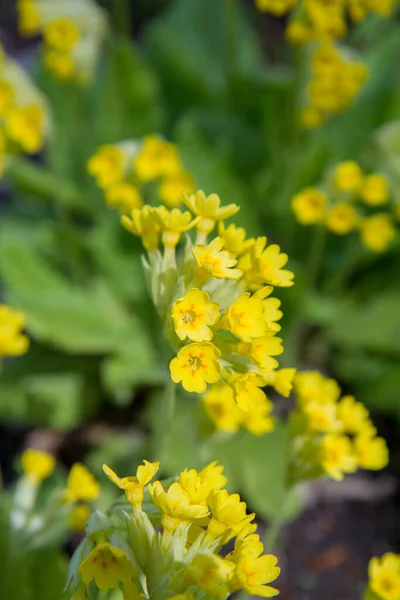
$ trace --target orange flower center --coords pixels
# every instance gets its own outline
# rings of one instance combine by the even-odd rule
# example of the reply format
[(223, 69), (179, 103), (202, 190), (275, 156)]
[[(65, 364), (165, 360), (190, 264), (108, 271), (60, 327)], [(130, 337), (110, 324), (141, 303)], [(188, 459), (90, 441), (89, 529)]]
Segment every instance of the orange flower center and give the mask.
[(200, 358), (197, 356), (193, 356), (188, 359), (187, 364), (188, 368), (193, 371), (197, 371), (201, 366), (202, 363), (201, 362)]
[(182, 321), (186, 324), (192, 324), (196, 319), (196, 314), (194, 311), (190, 310), (187, 310), (182, 316)]

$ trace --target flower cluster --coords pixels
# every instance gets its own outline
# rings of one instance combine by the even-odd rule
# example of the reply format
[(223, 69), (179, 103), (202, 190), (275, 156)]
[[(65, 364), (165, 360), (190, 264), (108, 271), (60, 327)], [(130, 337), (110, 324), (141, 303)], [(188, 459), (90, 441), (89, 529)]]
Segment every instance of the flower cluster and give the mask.
[(106, 35), (107, 25), (104, 11), (92, 0), (17, 0), (20, 33), (27, 37), (42, 34), (44, 43), (44, 64), (48, 71), (57, 79), (62, 82), (75, 78), (81, 82), (87, 82), (91, 77), (95, 67), (101, 44)]
[[(150, 484), (160, 465), (144, 461), (134, 476), (120, 478), (105, 464), (104, 469), (110, 480), (125, 492), (126, 502), (118, 503), (109, 509), (110, 518), (96, 511), (89, 520), (86, 528), (87, 536), (78, 548), (72, 560), (74, 568), (70, 570), (70, 587), (78, 590), (80, 598), (85, 598), (87, 587), (94, 584), (99, 590), (122, 588), (124, 598), (156, 597), (162, 600), (169, 598), (193, 599), (203, 597), (222, 599), (241, 589), (248, 594), (270, 598), (279, 592), (269, 585), (279, 576), (276, 556), (263, 554), (263, 545), (256, 533), (255, 514), (247, 514), (246, 505), (237, 494), (229, 494), (224, 488), (226, 481), (222, 467), (213, 462), (200, 471), (186, 470), (180, 473), (178, 479), (166, 487), (160, 481)], [(112, 517), (124, 520), (124, 526), (117, 531)], [(229, 542), (231, 551), (225, 548)]]
[(177, 146), (157, 135), (144, 136), (143, 142), (126, 141), (111, 145), (103, 145), (88, 162), (88, 171), (96, 180), (97, 185), (104, 190), (105, 200), (108, 206), (119, 209), (123, 214), (130, 214), (133, 209), (141, 208), (154, 192), (154, 184), (157, 184), (157, 196), (163, 203), (172, 208), (180, 205), (182, 193), (189, 193), (194, 190), (192, 176), (184, 170)]
[(42, 149), (45, 138), (49, 131), (48, 109), (44, 97), (35, 86), (29, 77), (14, 60), (7, 56), (0, 43), (0, 177), (6, 165), (6, 156), (11, 153), (22, 152), (33, 154), (37, 153)]
[(354, 472), (359, 468), (371, 470), (379, 470), (386, 466), (388, 459), (388, 452), (384, 439), (376, 436), (376, 430), (364, 405), (356, 401), (353, 396), (341, 396), (341, 391), (336, 381), (328, 378), (318, 372), (307, 371), (296, 374), (294, 381), (296, 408), (291, 416), (292, 448), (289, 469), (292, 481), (311, 479), (325, 475), (337, 480), (343, 479), (344, 474)]
[(26, 318), (23, 313), (8, 306), (0, 304), (0, 360), (7, 356), (18, 356), (24, 354), (27, 350), (29, 346), (29, 339), (21, 332), (26, 322)]
[(375, 557), (372, 558), (369, 564), (369, 588), (376, 596), (378, 600), (400, 600), (400, 556), (392, 553), (386, 553), (381, 558)]
[[(239, 207), (233, 204), (223, 207), (217, 194), (206, 195), (200, 191), (182, 198), (190, 211), (183, 212), (176, 207), (170, 211), (163, 206), (134, 209), (130, 217), (122, 216), (122, 224), (133, 234), (140, 237), (149, 254), (144, 263), (148, 289), (164, 324), (164, 335), (177, 354), (170, 363), (171, 379), (190, 392), (205, 393), (208, 384), (219, 384), (227, 394), (233, 394), (234, 401), (242, 412), (254, 411), (252, 418), (261, 418), (260, 424), (253, 421), (249, 428), (271, 430), (270, 404), (261, 388), (272, 378), (278, 363), (275, 357), (283, 353), (282, 340), (275, 335), (280, 329), (278, 322), (282, 316), (279, 300), (271, 296), (274, 286), (292, 286), (293, 274), (283, 268), (288, 258), (276, 244), (267, 246), (267, 238), (247, 239), (245, 230), (232, 224), (226, 228), (223, 221), (238, 212)], [(175, 249), (182, 234), (191, 229), (196, 229), (195, 243), (187, 236), (184, 251), (177, 257)], [(207, 238), (218, 223), (219, 235), (208, 242)], [(164, 248), (163, 255), (158, 249), (160, 238)]]
[(363, 244), (374, 252), (384, 252), (396, 236), (396, 229), (394, 220), (389, 212), (370, 212), (376, 208), (388, 205), (391, 197), (389, 180), (386, 176), (380, 173), (365, 174), (357, 163), (353, 161), (347, 161), (337, 165), (328, 175), (318, 188), (310, 187), (303, 190), (292, 198), (292, 209), (298, 221), (305, 226), (323, 222), (328, 229), (338, 235), (345, 235), (354, 230), (358, 230)]

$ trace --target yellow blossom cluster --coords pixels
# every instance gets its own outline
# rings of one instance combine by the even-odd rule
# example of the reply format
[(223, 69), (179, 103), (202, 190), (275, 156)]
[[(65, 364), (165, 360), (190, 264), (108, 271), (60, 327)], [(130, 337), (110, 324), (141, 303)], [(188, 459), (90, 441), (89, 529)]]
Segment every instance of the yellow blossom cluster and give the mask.
[(145, 462), (138, 468), (135, 475), (121, 478), (105, 464), (104, 470), (111, 481), (125, 492), (127, 502), (124, 506), (117, 502), (107, 513), (125, 521), (127, 537), (116, 531), (113, 521), (100, 513), (94, 515), (88, 522), (86, 538), (76, 552), (73, 563), (79, 565), (72, 577), (72, 586), (85, 598), (86, 586), (95, 585), (99, 590), (120, 589), (125, 598), (157, 597), (163, 600), (168, 598), (192, 600), (197, 596), (223, 600), (240, 589), (248, 594), (268, 598), (278, 594), (278, 590), (269, 585), (279, 576), (276, 556), (263, 554), (264, 547), (256, 531), (257, 527), (253, 522), (255, 514), (248, 514), (244, 503), (237, 494), (230, 494), (224, 489), (227, 481), (223, 473), (223, 467), (212, 462), (200, 471), (184, 469), (175, 481), (166, 486), (160, 481), (150, 484), (159, 469), (159, 463)]
[(384, 252), (389, 246), (395, 237), (397, 232), (394, 220), (389, 211), (373, 213), (373, 209), (388, 205), (391, 197), (389, 180), (385, 175), (378, 173), (365, 174), (359, 165), (353, 161), (347, 161), (337, 165), (334, 169), (330, 171), (325, 181), (318, 187), (307, 187), (294, 196), (291, 204), (292, 210), (298, 222), (304, 225), (311, 225), (323, 222), (329, 230), (338, 235), (346, 235), (355, 230), (359, 231), (361, 241), (366, 247), (375, 252)]
[(376, 596), (377, 600), (400, 600), (400, 556), (393, 553), (386, 553), (381, 558), (373, 557), (370, 562), (368, 567), (369, 577), (369, 590), (373, 592)]
[[(261, 388), (273, 379), (278, 363), (275, 357), (283, 353), (282, 340), (276, 336), (280, 329), (278, 322), (281, 318), (280, 301), (271, 295), (275, 286), (292, 286), (293, 274), (284, 268), (288, 258), (276, 244), (268, 245), (266, 238), (248, 239), (245, 230), (232, 224), (227, 227), (222, 222), (238, 212), (239, 208), (236, 204), (221, 206), (220, 196), (198, 192), (184, 196), (183, 201), (189, 210), (184, 212), (175, 207), (170, 211), (163, 206), (134, 209), (130, 217), (122, 216), (122, 223), (127, 230), (140, 237), (149, 255), (144, 265), (148, 289), (164, 324), (164, 335), (177, 354), (170, 363), (171, 379), (190, 392), (205, 393), (208, 384), (220, 384), (214, 391), (224, 390), (229, 405), (231, 397), (242, 415), (247, 412), (246, 427), (258, 433), (272, 429), (273, 422), (270, 417), (271, 405)], [(175, 249), (182, 235), (192, 229), (196, 231), (195, 243), (187, 236), (184, 251), (177, 257)], [(208, 241), (208, 237), (218, 224), (219, 235)], [(163, 255), (158, 249), (160, 238), (164, 248)]]
[(104, 11), (92, 0), (17, 0), (19, 32), (26, 37), (42, 34), (44, 44), (44, 63), (47, 70), (59, 81), (65, 82), (75, 78), (83, 83), (87, 82), (91, 77), (96, 64), (101, 44), (106, 34), (106, 20)]
[(88, 163), (88, 171), (96, 180), (97, 185), (104, 190), (106, 205), (119, 209), (122, 214), (130, 214), (133, 209), (137, 209), (142, 207), (147, 196), (151, 195), (155, 183), (158, 197), (163, 203), (172, 208), (180, 206), (182, 194), (194, 191), (193, 180), (190, 174), (184, 170), (177, 146), (157, 135), (153, 134), (144, 137), (141, 143), (126, 141), (115, 144), (104, 145), (91, 157)]
[(45, 138), (49, 130), (48, 110), (45, 99), (18, 63), (6, 55), (0, 43), (0, 177), (6, 165), (6, 156), (20, 151), (30, 154), (36, 154), (42, 149)]
[(0, 304), (0, 360), (8, 356), (18, 356), (26, 353), (29, 346), (29, 339), (21, 332), (26, 322), (26, 318), (23, 313), (6, 305)]
[(291, 477), (295, 480), (315, 478), (325, 475), (337, 480), (342, 480), (345, 474), (354, 472), (359, 468), (371, 470), (379, 470), (386, 466), (388, 459), (388, 453), (384, 438), (376, 437), (376, 430), (364, 405), (351, 396), (341, 396), (341, 391), (336, 381), (314, 371), (304, 371), (296, 374), (294, 381), (296, 408), (291, 417), (291, 427), (293, 439), (290, 466)]

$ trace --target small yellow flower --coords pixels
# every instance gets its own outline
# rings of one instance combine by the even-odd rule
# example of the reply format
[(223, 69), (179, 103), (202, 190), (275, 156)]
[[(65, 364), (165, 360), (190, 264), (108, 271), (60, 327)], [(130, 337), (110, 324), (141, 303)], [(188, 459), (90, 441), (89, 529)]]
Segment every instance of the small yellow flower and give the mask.
[(143, 138), (142, 148), (140, 152), (134, 160), (134, 170), (141, 181), (152, 181), (162, 177), (171, 177), (176, 175), (182, 171), (182, 169), (177, 147), (173, 144), (164, 140), (156, 135), (148, 135)]
[(353, 396), (344, 396), (339, 402), (337, 406), (337, 413), (343, 429), (347, 434), (356, 434), (364, 430), (365, 425), (368, 421), (369, 414), (367, 409), (361, 402), (357, 402)]
[[(300, 113), (300, 122), (305, 128), (310, 129), (314, 129), (321, 126), (325, 122), (324, 113), (318, 108), (314, 106), (309, 106), (302, 109)], [(300, 209), (298, 212), (302, 215), (304, 211)], [(292, 205), (293, 213), (295, 210)], [(301, 220), (298, 218), (299, 222)]]
[(44, 64), (46, 68), (55, 78), (61, 82), (67, 81), (71, 79), (75, 71), (75, 65), (73, 59), (69, 53), (53, 50), (45, 52), (44, 60)]
[(133, 209), (140, 209), (143, 205), (143, 199), (138, 188), (131, 184), (126, 182), (118, 182), (111, 185), (105, 189), (105, 200), (108, 206), (117, 208), (124, 214), (130, 215)]
[[(275, 322), (282, 317), (282, 312), (278, 309), (280, 305), (280, 301), (274, 298), (270, 298), (266, 301), (259, 295), (246, 292), (237, 298), (237, 300), (228, 308), (225, 321), (228, 329), (236, 336), (243, 341), (247, 341), (264, 336), (269, 331), (275, 331), (280, 329)], [(267, 293), (271, 292), (272, 288), (267, 288)]]
[(23, 313), (8, 306), (0, 304), (0, 360), (6, 356), (18, 356), (27, 352), (29, 345), (29, 339), (21, 333), (26, 321), (26, 317)]
[(55, 458), (49, 453), (29, 448), (22, 454), (21, 463), (22, 469), (27, 478), (34, 484), (37, 485), (42, 481), (50, 476), (54, 470), (55, 466)]
[(239, 279), (242, 274), (242, 270), (233, 268), (236, 265), (237, 261), (230, 258), (228, 252), (222, 250), (224, 243), (223, 239), (217, 237), (206, 246), (202, 245), (197, 245), (192, 248), (192, 252), (200, 271), (201, 278), (206, 279), (213, 277), (223, 279)]
[(219, 236), (224, 240), (224, 248), (229, 254), (231, 258), (235, 258), (241, 255), (249, 249), (254, 244), (255, 240), (253, 239), (246, 239), (246, 230), (242, 227), (238, 227), (232, 223), (226, 228), (222, 220), (220, 221), (218, 227)]
[(218, 349), (209, 341), (204, 343), (193, 343), (183, 347), (179, 350), (177, 355), (170, 363), (170, 368), (172, 381), (176, 383), (182, 382), (182, 386), (186, 391), (191, 392), (204, 393), (207, 387), (207, 383), (211, 384), (217, 382), (220, 378), (221, 370), (221, 366), (218, 360), (220, 353)]
[(207, 235), (214, 229), (216, 222), (222, 221), (231, 217), (239, 211), (240, 207), (235, 204), (231, 204), (223, 207), (220, 206), (221, 202), (220, 197), (215, 193), (208, 196), (201, 190), (200, 190), (195, 193), (184, 197), (184, 202), (194, 215), (199, 217), (197, 228), (198, 232)]
[(386, 553), (381, 558), (373, 557), (370, 562), (368, 567), (369, 579), (369, 588), (382, 600), (397, 600), (400, 596), (400, 556), (390, 553)]
[(17, 0), (18, 20), (18, 28), (21, 35), (25, 37), (29, 37), (35, 35), (39, 33), (41, 21), (39, 12), (37, 6), (33, 0)]
[(75, 23), (69, 19), (65, 18), (59, 18), (52, 21), (48, 22), (44, 28), (43, 33), (44, 41), (46, 45), (58, 51), (67, 52), (71, 50), (79, 40), (80, 34), (79, 30)]
[(165, 247), (174, 248), (179, 242), (181, 234), (190, 230), (196, 223), (196, 219), (192, 220), (192, 215), (188, 212), (182, 212), (179, 208), (174, 208), (170, 211), (162, 205), (157, 208), (155, 212), (159, 227), (162, 232), (162, 242)]
[(375, 252), (385, 252), (396, 235), (396, 229), (388, 213), (379, 213), (370, 217), (363, 219), (360, 226), (360, 234), (362, 242), (371, 250)]
[(0, 78), (0, 117), (5, 117), (12, 108), (14, 103), (15, 93), (13, 88), (9, 82)]
[(276, 420), (271, 414), (273, 406), (269, 399), (264, 394), (264, 397), (253, 397), (253, 401), (251, 406), (247, 411), (243, 411), (243, 415), (242, 426), (253, 435), (257, 436), (261, 436), (271, 431), (275, 428)]
[(231, 386), (223, 383), (217, 383), (211, 387), (203, 397), (203, 404), (206, 412), (217, 428), (223, 431), (230, 433), (238, 431), (242, 422), (243, 414), (235, 401), (234, 391)]
[(349, 233), (357, 226), (359, 219), (357, 212), (352, 205), (344, 202), (340, 202), (332, 206), (328, 211), (325, 220), (326, 227), (337, 235), (345, 235)]
[(336, 188), (341, 191), (348, 192), (358, 192), (363, 184), (364, 178), (362, 170), (356, 162), (352, 161), (347, 161), (339, 164), (334, 171), (334, 183)]
[(361, 191), (361, 198), (368, 206), (379, 206), (387, 203), (389, 199), (389, 183), (386, 177), (380, 174), (377, 173), (366, 176)]
[(202, 342), (209, 341), (213, 338), (213, 333), (210, 327), (216, 323), (220, 316), (218, 302), (211, 302), (208, 293), (195, 288), (187, 291), (184, 297), (175, 301), (172, 306), (171, 311), (171, 316), (173, 320), (175, 331), (178, 337), (182, 340), (188, 338), (194, 342)]
[(306, 188), (293, 197), (291, 204), (292, 211), (293, 211), (298, 222), (304, 225), (310, 225), (318, 223), (323, 220), (326, 210), (328, 200), (326, 194), (315, 188)]
[(362, 433), (354, 438), (354, 453), (359, 467), (364, 469), (373, 470), (379, 470), (385, 467), (388, 463), (389, 458), (386, 443), (384, 439), (380, 437), (374, 437), (366, 433), (367, 434)]
[(230, 588), (229, 583), (232, 578), (234, 570), (234, 565), (228, 561), (215, 554), (197, 554), (192, 561), (186, 568), (183, 576), (186, 586), (196, 585), (202, 588), (206, 592), (209, 597), (220, 599), (227, 598), (230, 594)]
[(348, 437), (337, 433), (329, 433), (322, 438), (319, 445), (318, 458), (319, 463), (327, 475), (338, 481), (343, 479), (344, 474), (356, 471), (357, 467), (357, 461), (353, 452), (351, 443)]
[(176, 207), (182, 204), (184, 194), (191, 194), (194, 190), (193, 177), (188, 173), (183, 171), (169, 177), (165, 177), (160, 184), (159, 191), (160, 199), (167, 205), (171, 207)]
[(209, 512), (208, 507), (200, 504), (193, 504), (190, 497), (189, 493), (177, 482), (172, 483), (166, 492), (161, 483), (157, 481), (153, 484), (149, 485), (149, 493), (155, 505), (160, 509), (163, 514), (162, 520), (162, 524), (165, 530), (170, 531), (174, 531), (178, 526), (181, 521), (189, 522), (195, 519), (200, 519), (206, 517)]
[(103, 470), (112, 483), (113, 483), (120, 489), (124, 490), (127, 500), (134, 508), (138, 507), (140, 508), (143, 500), (145, 487), (153, 478), (159, 469), (160, 463), (156, 462), (152, 463), (144, 460), (142, 465), (137, 468), (136, 475), (120, 478), (111, 468), (104, 464), (103, 466)]
[(65, 502), (73, 503), (79, 501), (89, 502), (94, 500), (100, 495), (100, 486), (90, 471), (81, 463), (75, 463), (72, 467), (69, 473), (67, 483), (67, 487), (64, 493)]
[(323, 404), (335, 403), (338, 399), (340, 395), (340, 388), (335, 380), (326, 377), (319, 372), (315, 371), (306, 371), (296, 373), (294, 380), (295, 391), (300, 404), (304, 405), (310, 402), (317, 402)]
[(268, 584), (276, 580), (280, 573), (280, 569), (277, 565), (277, 558), (272, 555), (260, 555), (264, 549), (261, 543), (251, 545), (244, 543), (235, 557), (235, 565), (236, 565), (233, 582), (233, 589), (243, 589), (248, 595), (269, 598), (278, 595), (279, 591)]
[(304, 406), (303, 411), (307, 418), (307, 425), (310, 432), (332, 432), (340, 430), (340, 422), (337, 417), (337, 409), (335, 404), (328, 403), (322, 404), (315, 402), (309, 402)]
[(89, 584), (93, 579), (100, 590), (113, 589), (117, 588), (120, 582), (127, 583), (135, 573), (134, 568), (124, 551), (106, 542), (103, 542), (96, 545), (88, 556), (83, 560), (78, 569), (84, 583)]
[(218, 489), (222, 488), (226, 485), (227, 479), (222, 475), (223, 467), (218, 465), (215, 461), (199, 472), (193, 469), (190, 470), (186, 469), (180, 473), (178, 481), (181, 486), (189, 495), (192, 504), (197, 505), (206, 505), (208, 496), (212, 489)]
[[(282, 287), (291, 287), (294, 283), (293, 281), (294, 275), (291, 271), (283, 269), (288, 260), (287, 254), (281, 253), (279, 245), (273, 244), (264, 249), (266, 242), (266, 237), (258, 238), (254, 247), (254, 252), (257, 257), (259, 271), (262, 281), (273, 286)], [(252, 252), (253, 248), (249, 250)]]
[(234, 390), (235, 400), (239, 407), (240, 408), (245, 411), (251, 411), (254, 405), (264, 402), (266, 399), (266, 394), (260, 389), (264, 384), (264, 378), (258, 374), (253, 372), (243, 374), (233, 374), (228, 381)]
[(279, 17), (284, 15), (296, 6), (297, 0), (256, 0), (256, 5), (257, 9), (261, 12), (267, 12)]
[(149, 251), (153, 251), (157, 249), (159, 240), (158, 235), (160, 229), (157, 209), (148, 205), (144, 205), (141, 209), (133, 209), (131, 213), (131, 217), (124, 215), (121, 218), (121, 224), (132, 234), (141, 238), (144, 247)]
[(268, 332), (262, 337), (252, 340), (249, 353), (252, 360), (261, 370), (269, 372), (278, 367), (278, 362), (273, 357), (283, 353), (282, 340), (283, 339), (275, 337), (273, 332)]
[(311, 28), (304, 22), (298, 19), (294, 19), (288, 23), (285, 33), (285, 36), (288, 42), (292, 44), (303, 44), (311, 41), (313, 36)]
[(212, 538), (216, 538), (223, 537), (224, 544), (240, 533), (255, 517), (254, 513), (247, 515), (246, 510), (246, 503), (241, 501), (239, 494), (229, 494), (225, 489), (220, 490), (212, 490), (209, 496), (208, 501), (209, 507), (211, 511), (211, 519), (208, 525), (207, 534)]
[(41, 149), (43, 141), (43, 111), (41, 107), (32, 105), (21, 108), (15, 108), (8, 113), (6, 123), (6, 130), (11, 140), (17, 142), (25, 152), (32, 154), (39, 152)]
[(83, 504), (79, 504), (74, 506), (69, 516), (68, 521), (68, 526), (71, 531), (79, 533), (85, 531), (85, 525), (91, 513), (90, 509), (87, 505)]
[(289, 397), (293, 388), (293, 384), (294, 378), (296, 374), (296, 369), (292, 368), (284, 368), (264, 374), (265, 385), (271, 385), (277, 392), (279, 394), (284, 397)]
[(123, 178), (124, 164), (124, 154), (120, 149), (112, 145), (103, 145), (97, 150), (96, 154), (91, 157), (88, 162), (87, 167), (89, 174), (96, 178), (97, 185), (104, 189), (113, 184), (118, 182)]

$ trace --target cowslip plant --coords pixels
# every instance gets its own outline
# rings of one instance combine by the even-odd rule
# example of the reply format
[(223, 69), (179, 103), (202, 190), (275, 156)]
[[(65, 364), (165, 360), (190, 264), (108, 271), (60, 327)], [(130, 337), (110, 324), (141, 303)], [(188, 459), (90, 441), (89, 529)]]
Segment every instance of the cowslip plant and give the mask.
[(26, 317), (22, 312), (6, 305), (0, 304), (0, 361), (7, 356), (19, 356), (25, 354), (29, 347), (29, 340), (27, 336), (23, 334), (22, 330), (26, 322)]
[(369, 581), (367, 589), (364, 596), (365, 600), (397, 600), (400, 596), (400, 556), (393, 553), (387, 553), (379, 558), (374, 556), (370, 562), (368, 567)]
[(121, 478), (105, 464), (104, 472), (116, 486), (125, 492), (125, 501), (114, 503), (105, 514), (97, 511), (88, 520), (85, 538), (77, 549), (71, 563), (68, 585), (75, 598), (91, 597), (95, 590), (121, 589), (124, 598), (150, 598), (158, 600), (169, 598), (199, 599), (204, 598), (224, 599), (240, 589), (250, 595), (269, 597), (277, 595), (279, 590), (269, 585), (275, 581), (280, 572), (275, 555), (263, 554), (264, 548), (256, 532), (255, 513), (247, 514), (246, 505), (237, 494), (230, 494), (225, 490), (226, 481), (222, 467), (213, 462), (200, 471), (186, 469), (179, 474), (178, 478), (167, 486), (159, 481), (149, 484), (159, 470), (159, 463), (146, 462), (138, 468), (135, 475)]

